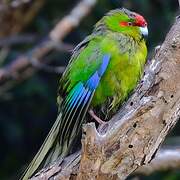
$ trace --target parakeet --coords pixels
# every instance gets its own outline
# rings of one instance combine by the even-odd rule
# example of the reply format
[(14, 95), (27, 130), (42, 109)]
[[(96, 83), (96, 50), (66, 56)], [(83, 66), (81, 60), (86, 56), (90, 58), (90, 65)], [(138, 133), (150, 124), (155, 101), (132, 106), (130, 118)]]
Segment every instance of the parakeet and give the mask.
[(125, 100), (129, 94), (136, 86), (143, 72), (147, 54), (147, 49), (144, 37), (148, 35), (147, 23), (143, 16), (123, 8), (121, 9), (112, 10), (105, 15), (95, 26), (92, 34), (85, 38), (74, 50), (68, 65), (60, 80), (59, 95), (59, 114), (53, 126), (39, 151), (29, 166), (23, 177), (23, 180), (27, 180), (29, 178), (36, 172), (38, 168), (43, 167), (60, 157), (64, 157), (71, 152), (75, 143), (80, 137), (82, 126), (82, 124), (87, 122), (88, 120), (102, 123), (107, 120), (115, 114), (120, 106)]

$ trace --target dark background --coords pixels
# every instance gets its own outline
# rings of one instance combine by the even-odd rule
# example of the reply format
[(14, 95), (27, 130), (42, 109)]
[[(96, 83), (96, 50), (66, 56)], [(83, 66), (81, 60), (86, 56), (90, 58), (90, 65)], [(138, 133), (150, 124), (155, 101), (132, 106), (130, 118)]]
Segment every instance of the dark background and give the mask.
[[(14, 87), (7, 92), (0, 96), (0, 137), (1, 141), (0, 146), (0, 179), (4, 180), (9, 179), (17, 179), (17, 176), (22, 172), (24, 168), (33, 157), (39, 148), (56, 118), (57, 113), (56, 98), (58, 84), (59, 74), (54, 73), (50, 73), (43, 71), (39, 71), (32, 77)], [(125, 7), (140, 13), (147, 19), (149, 31), (148, 45), (150, 57), (154, 47), (162, 43), (178, 12), (178, 0), (99, 0), (98, 3), (88, 17), (85, 18), (78, 27), (65, 38), (65, 42), (75, 45), (86, 37), (92, 30), (95, 23), (109, 10), (120, 7)], [(36, 38), (35, 42), (24, 45), (13, 45), (3, 63), (0, 63), (1, 67), (13, 60), (13, 58), (31, 48), (44, 38), (57, 22), (72, 9), (78, 1), (74, 0), (46, 0), (44, 5), (35, 17), (21, 33), (27, 33), (34, 34), (39, 38)], [(155, 173), (148, 177), (140, 177), (140, 179), (153, 179), (176, 180), (180, 179), (180, 173), (174, 170), (174, 171)], [(54, 60), (51, 65), (60, 65), (67, 64), (70, 56), (70, 52), (66, 52), (64, 53), (55, 51), (46, 57)], [(171, 136), (180, 135), (178, 126), (171, 132)]]

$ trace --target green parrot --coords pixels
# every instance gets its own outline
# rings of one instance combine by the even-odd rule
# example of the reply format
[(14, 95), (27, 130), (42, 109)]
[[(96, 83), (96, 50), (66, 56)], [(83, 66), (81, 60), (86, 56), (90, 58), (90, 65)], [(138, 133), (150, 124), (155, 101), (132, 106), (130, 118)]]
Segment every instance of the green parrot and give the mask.
[(32, 176), (38, 169), (44, 167), (54, 161), (58, 158), (66, 156), (72, 152), (75, 145), (81, 138), (81, 134), (82, 124), (94, 120), (100, 123), (103, 123), (113, 116), (121, 105), (136, 86), (143, 72), (147, 54), (147, 49), (144, 36), (148, 35), (147, 22), (141, 15), (123, 8), (110, 11), (95, 25), (93, 33), (84, 39), (75, 49), (67, 67), (60, 80), (58, 101), (59, 103), (59, 114), (53, 126), (43, 144), (26, 171), (22, 179), (26, 180)]

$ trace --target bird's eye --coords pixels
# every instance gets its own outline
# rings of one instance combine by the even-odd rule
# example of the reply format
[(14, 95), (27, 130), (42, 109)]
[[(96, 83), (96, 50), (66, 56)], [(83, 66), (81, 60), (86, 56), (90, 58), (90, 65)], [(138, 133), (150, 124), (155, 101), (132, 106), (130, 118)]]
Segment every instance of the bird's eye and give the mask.
[(134, 24), (132, 22), (128, 22), (128, 26), (132, 26)]

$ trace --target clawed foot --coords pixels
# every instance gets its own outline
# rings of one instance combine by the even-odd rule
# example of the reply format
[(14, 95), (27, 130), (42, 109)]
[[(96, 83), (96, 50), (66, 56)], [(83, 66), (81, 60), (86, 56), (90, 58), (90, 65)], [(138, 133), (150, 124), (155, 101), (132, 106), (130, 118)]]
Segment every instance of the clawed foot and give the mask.
[(102, 120), (97, 116), (96, 115), (92, 109), (91, 109), (88, 111), (91, 117), (97, 122), (101, 125), (99, 129), (98, 128), (98, 132), (105, 133), (107, 131), (108, 127), (108, 122), (106, 122)]
[(92, 109), (91, 109), (88, 111), (89, 113), (93, 118), (95, 120), (101, 125), (106, 124), (106, 122), (102, 120), (97, 116), (96, 115)]

